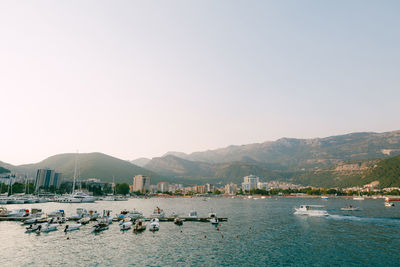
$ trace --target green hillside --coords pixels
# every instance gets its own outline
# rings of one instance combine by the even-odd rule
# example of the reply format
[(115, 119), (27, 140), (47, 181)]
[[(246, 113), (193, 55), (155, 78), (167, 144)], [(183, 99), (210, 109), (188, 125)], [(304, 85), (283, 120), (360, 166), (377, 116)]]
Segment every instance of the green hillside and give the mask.
[[(80, 153), (77, 157), (78, 168), (81, 179), (94, 178), (98, 178), (105, 182), (112, 182), (114, 177), (116, 182), (126, 182), (131, 184), (133, 176), (139, 174), (145, 174), (150, 176), (157, 181), (159, 177), (158, 175), (150, 171), (132, 164), (130, 162), (113, 157), (100, 153)], [(35, 170), (42, 168), (51, 168), (62, 173), (64, 179), (72, 180), (73, 178), (76, 154), (70, 153), (66, 154), (61, 154), (50, 157), (38, 163), (18, 166), (20, 168)]]
[(7, 173), (11, 172), (9, 171), (11, 170), (5, 169), (7, 168), (0, 167), (0, 174)]

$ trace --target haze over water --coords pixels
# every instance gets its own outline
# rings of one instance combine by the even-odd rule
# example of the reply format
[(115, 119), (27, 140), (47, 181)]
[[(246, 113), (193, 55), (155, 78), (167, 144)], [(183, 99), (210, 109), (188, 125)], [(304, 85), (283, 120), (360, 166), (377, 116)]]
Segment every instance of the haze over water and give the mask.
[[(7, 205), (9, 209), (19, 207), (42, 207), (46, 213), (62, 207), (70, 215), (78, 206), (98, 210), (111, 209), (115, 212), (135, 208), (150, 216), (155, 206), (163, 208), (167, 214), (175, 212), (185, 215), (191, 210), (197, 210), (199, 216), (206, 216), (212, 209), (221, 217), (228, 217), (228, 222), (222, 222), (219, 231), (209, 223), (185, 222), (181, 228), (170, 222), (162, 222), (160, 231), (153, 233), (147, 230), (140, 234), (135, 234), (131, 231), (121, 233), (116, 222), (109, 229), (96, 235), (91, 232), (92, 225), (83, 226), (81, 230), (66, 234), (60, 230), (46, 234), (26, 234), (18, 222), (0, 222), (0, 253), (0, 265), (16, 266), (45, 265), (76, 266), (272, 266), (397, 266), (400, 261), (399, 247), (400, 225), (400, 211), (398, 207), (385, 208), (382, 199), (357, 202), (350, 199), (330, 199), (326, 201), (319, 199), (283, 198), (273, 198), (253, 200), (224, 198), (213, 198), (203, 202), (201, 198), (186, 199), (178, 198), (166, 199), (154, 198), (150, 199), (132, 199), (126, 202), (102, 202), (83, 204), (70, 204), (50, 203), (26, 205)], [(293, 214), (294, 208), (302, 204), (325, 204), (330, 217), (316, 217), (298, 216)], [(363, 211), (353, 212), (339, 211), (348, 204), (361, 207)]]

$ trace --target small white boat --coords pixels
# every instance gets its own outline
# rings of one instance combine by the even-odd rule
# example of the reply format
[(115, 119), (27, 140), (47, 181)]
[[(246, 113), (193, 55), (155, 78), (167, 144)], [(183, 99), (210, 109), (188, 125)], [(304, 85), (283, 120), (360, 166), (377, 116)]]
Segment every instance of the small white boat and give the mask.
[(10, 210), (12, 211), (8, 212), (8, 216), (6, 217), (16, 217), (20, 218), (21, 217), (25, 217), (29, 216), (29, 210), (25, 209), (18, 209), (16, 210)]
[(64, 210), (57, 210), (55, 211), (54, 211), (48, 214), (48, 217), (52, 218), (53, 217), (65, 217), (65, 213)]
[(218, 225), (219, 223), (219, 221), (216, 215), (216, 213), (210, 213), (209, 216), (211, 224)]
[(93, 231), (96, 232), (104, 231), (105, 230), (109, 229), (109, 227), (107, 223), (100, 223), (96, 224), (93, 228)]
[(299, 215), (318, 216), (327, 216), (329, 215), (326, 210), (323, 210), (324, 206), (318, 205), (301, 205), (300, 208), (295, 208), (295, 210), (294, 214)]
[(79, 225), (80, 224), (84, 225), (89, 223), (90, 221), (90, 217), (84, 217), (78, 220)]
[(82, 225), (83, 224), (78, 224), (80, 223), (76, 224), (66, 225), (64, 229), (64, 232), (70, 232), (72, 231), (79, 230)]
[(353, 200), (356, 200), (361, 201), (365, 199), (364, 197), (360, 195), (361, 196), (355, 196), (354, 195)]
[(59, 224), (46, 224), (44, 225), (39, 225), (37, 232), (43, 232), (48, 233), (46, 232), (56, 231), (58, 228)]
[(177, 217), (177, 218), (174, 219), (174, 224), (178, 225), (179, 226), (183, 225), (183, 220)]
[(122, 230), (122, 231), (131, 229), (133, 223), (130, 221), (126, 222), (125, 222), (120, 225), (120, 230)]
[(74, 220), (78, 220), (84, 217), (88, 217), (89, 215), (89, 214), (86, 209), (82, 208), (77, 208), (76, 211), (76, 213), (71, 215), (70, 219)]
[(28, 227), (26, 227), (26, 231), (25, 232), (27, 233), (36, 232), (39, 228), (40, 225), (42, 227), (48, 224), (46, 223), (43, 223), (39, 224), (33, 224)]
[(165, 212), (161, 209), (158, 206), (155, 210), (154, 208), (153, 214), (149, 217), (154, 218), (165, 218), (166, 216)]
[(119, 223), (121, 225), (124, 223), (132, 221), (133, 220), (129, 217), (126, 217), (122, 219)]
[(158, 231), (160, 227), (159, 221), (158, 218), (153, 218), (150, 222), (149, 226), (149, 230), (155, 232), (153, 231)]
[(145, 230), (147, 225), (142, 219), (138, 219), (135, 224), (133, 230), (135, 232), (139, 232)]
[(49, 219), (49, 224), (56, 224), (54, 223), (62, 224), (66, 222), (66, 221), (65, 217), (54, 217)]
[(394, 203), (388, 202), (386, 202), (384, 203), (385, 207), (391, 207), (395, 206)]
[(361, 209), (362, 208), (351, 206), (353, 205), (348, 205), (348, 206), (341, 208), (341, 210), (346, 211), (360, 211)]
[(321, 200), (322, 199), (326, 200), (330, 198), (326, 196), (321, 196)]
[(47, 221), (48, 218), (44, 216), (40, 216), (42, 217), (37, 217), (25, 220), (23, 223), (24, 224), (35, 224), (48, 222)]

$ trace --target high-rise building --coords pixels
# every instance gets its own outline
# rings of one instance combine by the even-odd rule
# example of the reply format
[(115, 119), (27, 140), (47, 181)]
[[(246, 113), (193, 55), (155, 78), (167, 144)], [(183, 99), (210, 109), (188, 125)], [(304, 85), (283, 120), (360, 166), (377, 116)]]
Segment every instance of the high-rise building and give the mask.
[(61, 183), (61, 173), (55, 172), (55, 170), (49, 169), (38, 169), (37, 172), (35, 183), (35, 191), (38, 191), (40, 187), (49, 188), (50, 186), (54, 186), (55, 188), (59, 188)]
[(242, 190), (245, 191), (249, 191), (253, 189), (257, 189), (257, 185), (259, 182), (259, 177), (258, 177), (254, 175), (244, 176), (244, 182), (242, 184)]
[(157, 185), (157, 191), (161, 192), (162, 193), (168, 192), (169, 190), (169, 183), (167, 182), (159, 182)]
[(150, 177), (149, 177), (145, 175), (137, 175), (133, 177), (133, 191), (135, 192), (139, 191), (143, 193), (150, 190)]
[(225, 185), (225, 194), (231, 195), (235, 195), (237, 191), (237, 185), (233, 183), (232, 183)]

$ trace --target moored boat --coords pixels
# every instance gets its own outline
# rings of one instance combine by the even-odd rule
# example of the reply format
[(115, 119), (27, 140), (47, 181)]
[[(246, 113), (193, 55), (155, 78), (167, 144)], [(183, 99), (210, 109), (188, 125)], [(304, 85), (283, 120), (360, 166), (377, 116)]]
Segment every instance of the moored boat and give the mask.
[(134, 233), (135, 232), (139, 232), (145, 230), (147, 225), (142, 219), (138, 219), (135, 224), (133, 228)]
[(130, 221), (126, 222), (125, 222), (120, 225), (120, 230), (122, 230), (122, 231), (131, 229), (132, 225), (132, 222)]
[(100, 223), (99, 223), (94, 226), (93, 225), (93, 230), (94, 232), (98, 232), (103, 231), (109, 229), (109, 227), (107, 223), (102, 222)]
[(386, 202), (384, 203), (385, 207), (391, 207), (395, 206), (394, 203), (388, 202)]
[(210, 213), (209, 215), (209, 219), (211, 224), (218, 225), (219, 223), (219, 221), (216, 215), (216, 213)]
[(155, 232), (153, 231), (158, 231), (160, 227), (159, 220), (158, 218), (155, 218), (151, 219), (149, 226), (149, 230)]
[(154, 218), (165, 218), (166, 216), (164, 211), (158, 207), (154, 209), (153, 214), (149, 217)]
[(64, 232), (68, 232), (72, 231), (79, 230), (82, 225), (82, 224), (79, 223), (77, 224), (66, 225), (64, 229)]
[(174, 224), (179, 225), (179, 226), (183, 225), (183, 220), (177, 217), (177, 218), (174, 219)]

